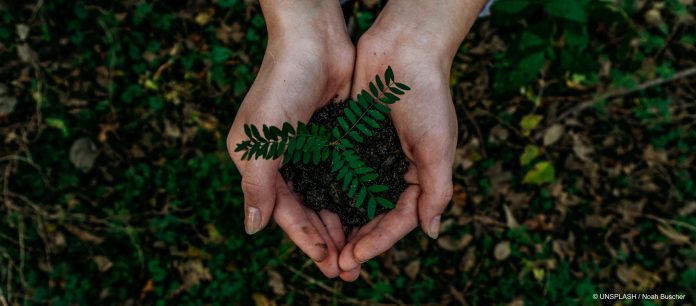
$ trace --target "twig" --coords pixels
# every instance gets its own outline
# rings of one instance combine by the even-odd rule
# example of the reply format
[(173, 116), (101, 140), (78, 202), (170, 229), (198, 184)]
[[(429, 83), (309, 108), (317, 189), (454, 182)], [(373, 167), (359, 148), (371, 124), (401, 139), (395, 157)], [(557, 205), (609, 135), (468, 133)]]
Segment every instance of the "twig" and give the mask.
[(290, 271), (304, 279), (311, 284), (316, 285), (320, 288), (336, 296), (341, 296), (342, 300), (348, 303), (359, 305), (363, 304), (359, 300), (347, 297), (342, 296), (342, 294), (329, 286), (323, 283), (295, 268), (285, 263), (281, 263), (281, 267), (282, 266)]
[(673, 76), (666, 78), (657, 78), (643, 83), (631, 89), (625, 88), (614, 90), (601, 94), (590, 100), (581, 103), (559, 115), (553, 122), (549, 123), (549, 125), (560, 121), (571, 115), (574, 115), (581, 111), (591, 107), (597, 102), (620, 96), (626, 95), (652, 87), (677, 80), (678, 79), (689, 77), (696, 74), (696, 67), (692, 67), (674, 74)]
[[(404, 302), (397, 299), (389, 294), (385, 293), (382, 295), (388, 300), (398, 305), (406, 305)], [(375, 286), (375, 285), (369, 278), (365, 277), (363, 277), (364, 281), (370, 285), (373, 289)], [(366, 271), (364, 270), (360, 272), (362, 273), (366, 273)]]
[(5, 298), (2, 288), (0, 288), (0, 305), (3, 306), (9, 306)]

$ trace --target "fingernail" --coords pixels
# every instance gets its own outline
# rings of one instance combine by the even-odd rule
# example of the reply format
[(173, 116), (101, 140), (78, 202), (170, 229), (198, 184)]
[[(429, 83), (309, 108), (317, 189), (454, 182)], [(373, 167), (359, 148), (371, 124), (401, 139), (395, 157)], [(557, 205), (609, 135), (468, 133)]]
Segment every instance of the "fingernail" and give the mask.
[(432, 219), (429, 226), (429, 230), (427, 234), (433, 239), (437, 239), (439, 235), (440, 227), (441, 216), (439, 215), (437, 216), (432, 218)]
[(260, 229), (261, 218), (259, 209), (255, 207), (247, 207), (246, 217), (245, 224), (245, 230), (247, 234), (251, 235), (259, 231)]

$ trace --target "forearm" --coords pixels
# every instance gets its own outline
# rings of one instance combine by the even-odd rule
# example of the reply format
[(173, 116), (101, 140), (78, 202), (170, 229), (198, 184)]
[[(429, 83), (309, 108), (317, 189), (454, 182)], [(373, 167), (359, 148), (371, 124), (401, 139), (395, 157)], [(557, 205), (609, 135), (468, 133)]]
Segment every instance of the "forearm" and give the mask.
[(386, 5), (373, 27), (379, 29), (380, 37), (392, 37), (402, 43), (407, 42), (412, 46), (426, 48), (440, 56), (450, 60), (454, 57), (459, 46), (471, 28), (486, 0), (440, 0), (436, 1), (428, 0), (419, 1), (403, 0), (392, 0)]
[(275, 42), (286, 38), (295, 40), (304, 38), (315, 39), (320, 35), (345, 35), (345, 26), (338, 1), (312, 0), (260, 0), (261, 7), (267, 26), (269, 42)]

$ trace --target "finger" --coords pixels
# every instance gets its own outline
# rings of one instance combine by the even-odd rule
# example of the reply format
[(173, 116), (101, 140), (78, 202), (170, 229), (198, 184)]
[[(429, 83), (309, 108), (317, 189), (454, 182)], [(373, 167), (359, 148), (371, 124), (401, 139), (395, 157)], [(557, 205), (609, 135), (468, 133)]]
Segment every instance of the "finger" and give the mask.
[(303, 207), (297, 198), (291, 193), (287, 186), (278, 186), (277, 203), (273, 215), (275, 221), (295, 244), (309, 257), (316, 262), (320, 262), (326, 259), (329, 253), (327, 244), (319, 232), (310, 221)]
[(363, 236), (368, 233), (378, 225), (380, 221), (384, 218), (385, 214), (381, 214), (357, 230), (353, 230), (350, 236), (352, 236), (344, 247), (339, 257), (339, 266), (342, 271), (349, 271), (354, 270), (359, 267), (361, 263), (354, 257), (353, 250), (357, 241)]
[(325, 226), (337, 250), (341, 251), (345, 244), (345, 234), (340, 219), (337, 214), (327, 210), (319, 210), (319, 216), (321, 220)]
[(383, 253), (389, 249), (397, 242), (414, 229), (417, 225), (417, 201), (420, 191), (419, 187), (415, 185), (410, 185), (401, 195), (394, 209), (385, 214), (385, 216), (376, 227), (357, 240), (353, 252), (355, 259), (359, 262), (364, 262), (377, 256)]
[(242, 181), (242, 189), (245, 201), (244, 205), (245, 209), (245, 229), (248, 234), (253, 234), (265, 227), (273, 213), (273, 209), (276, 201), (276, 183), (277, 179), (283, 180), (278, 173), (279, 161), (255, 160), (249, 160), (246, 164), (243, 174)]
[(414, 164), (409, 162), (409, 165), (407, 171), (404, 175), (404, 180), (409, 184), (419, 184), (418, 176), (417, 173), (417, 169)]
[(453, 190), (452, 181), (452, 172), (451, 163), (443, 159), (434, 164), (418, 168), (419, 185), (421, 188), (421, 193), (418, 199), (418, 216), (420, 221), (420, 225), (427, 235), (434, 239), (438, 237), (439, 233), (441, 216), (452, 197)]
[(350, 271), (344, 271), (340, 273), (340, 278), (345, 281), (349, 282), (353, 282), (354, 281), (359, 277), (361, 269), (359, 265), (358, 268), (355, 269)]
[(325, 242), (325, 245), (328, 252), (327, 257), (320, 261), (315, 261), (315, 263), (324, 275), (329, 278), (334, 278), (338, 276), (341, 271), (338, 266), (338, 259), (339, 253), (325, 225), (315, 211), (307, 207), (303, 207), (309, 220), (316, 229)]

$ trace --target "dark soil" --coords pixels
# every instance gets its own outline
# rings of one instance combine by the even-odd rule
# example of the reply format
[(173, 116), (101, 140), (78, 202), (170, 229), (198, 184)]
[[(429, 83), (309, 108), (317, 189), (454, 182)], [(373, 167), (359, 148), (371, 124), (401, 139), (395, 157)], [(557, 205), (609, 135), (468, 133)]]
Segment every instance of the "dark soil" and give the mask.
[[(293, 188), (303, 199), (305, 205), (317, 211), (327, 209), (338, 214), (343, 226), (360, 226), (368, 222), (368, 218), (365, 204), (359, 208), (354, 207), (355, 199), (351, 198), (341, 188), (342, 182), (335, 178), (336, 173), (331, 173), (331, 159), (315, 164), (289, 163), (282, 167), (280, 171), (285, 180), (292, 183)], [(364, 143), (353, 142), (356, 152), (366, 164), (377, 172), (379, 176), (375, 183), (389, 186), (389, 190), (379, 195), (395, 203), (407, 186), (404, 175), (407, 170), (408, 163), (402, 149), (395, 129), (390, 119), (381, 122), (381, 127), (370, 137), (365, 137)], [(337, 118), (343, 114), (343, 108), (347, 105), (346, 101), (337, 103), (330, 103), (316, 112), (310, 120), (310, 123), (315, 123), (325, 126), (330, 129), (337, 125)], [(378, 205), (376, 215), (389, 210)]]

